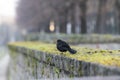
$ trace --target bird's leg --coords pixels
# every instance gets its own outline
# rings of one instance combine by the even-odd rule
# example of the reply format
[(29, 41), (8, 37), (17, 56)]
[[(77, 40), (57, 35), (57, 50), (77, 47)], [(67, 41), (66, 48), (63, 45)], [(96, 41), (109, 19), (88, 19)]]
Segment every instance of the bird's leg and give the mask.
[(63, 52), (60, 54), (63, 55)]

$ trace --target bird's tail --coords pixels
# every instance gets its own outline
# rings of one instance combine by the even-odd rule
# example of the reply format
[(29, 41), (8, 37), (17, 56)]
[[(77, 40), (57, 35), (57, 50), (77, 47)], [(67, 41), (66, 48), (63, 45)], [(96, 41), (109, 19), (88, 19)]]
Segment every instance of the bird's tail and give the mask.
[(71, 54), (75, 54), (77, 51), (73, 49), (69, 48), (68, 50)]

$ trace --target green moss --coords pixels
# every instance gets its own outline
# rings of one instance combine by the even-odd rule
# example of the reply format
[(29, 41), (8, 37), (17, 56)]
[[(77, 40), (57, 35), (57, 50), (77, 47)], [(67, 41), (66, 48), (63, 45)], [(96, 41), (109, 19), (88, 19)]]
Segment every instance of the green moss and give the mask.
[(60, 69), (56, 67), (54, 67), (54, 71), (57, 75), (58, 79), (60, 76)]
[(75, 75), (71, 73), (69, 76), (71, 78), (75, 77), (73, 76)]
[(78, 70), (79, 71), (78, 75), (79, 73), (79, 76), (83, 76), (82, 69), (82, 64), (80, 62)]
[(52, 59), (50, 56), (46, 56), (48, 57), (46, 59), (48, 60), (46, 60), (49, 65)]
[[(25, 48), (37, 50), (48, 53), (48, 54), (52, 54), (64, 56), (78, 60), (80, 60), (88, 62), (92, 62), (101, 64), (111, 66), (115, 66), (120, 67), (120, 50), (106, 50), (92, 49), (81, 47), (77, 47), (73, 46), (71, 47), (77, 50), (77, 53), (75, 54), (74, 55), (69, 53), (70, 52), (66, 52), (62, 53), (65, 55), (61, 55), (61, 51), (60, 53), (56, 48), (56, 45), (55, 44), (51, 44), (38, 42), (15, 42), (17, 43), (12, 43), (8, 45), (14, 46), (27, 47)], [(47, 60), (48, 61), (52, 60), (48, 57)], [(31, 53), (29, 54), (33, 54), (35, 53)]]
[(36, 77), (36, 69), (35, 71), (37, 64), (36, 58), (35, 60), (33, 57), (30, 63), (32, 65), (30, 66), (31, 70), (33, 76)]
[(44, 70), (42, 70), (42, 75), (44, 75)]
[(44, 71), (44, 66), (42, 66), (42, 70), (40, 71), (43, 76), (45, 72)]
[(50, 74), (49, 75), (48, 73), (47, 78), (50, 78)]
[(70, 70), (73, 71), (74, 71), (74, 65), (71, 65)]

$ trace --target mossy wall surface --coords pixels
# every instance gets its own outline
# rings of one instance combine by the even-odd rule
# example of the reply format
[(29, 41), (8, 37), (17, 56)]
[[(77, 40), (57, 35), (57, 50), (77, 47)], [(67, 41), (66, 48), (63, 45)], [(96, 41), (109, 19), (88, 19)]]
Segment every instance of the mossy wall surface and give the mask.
[(77, 53), (73, 55), (68, 52), (66, 52), (62, 54), (56, 49), (56, 45), (55, 44), (51, 44), (38, 42), (17, 42), (15, 43), (10, 43), (9, 45), (9, 49), (11, 53), (10, 69), (10, 77), (11, 75), (10, 80), (22, 80), (35, 79), (39, 79), (43, 78), (46, 79), (48, 78), (52, 80), (53, 79), (59, 78), (74, 77), (87, 76), (106, 75), (120, 75), (120, 50), (101, 50), (85, 48), (77, 47), (73, 46), (71, 47), (77, 50)]

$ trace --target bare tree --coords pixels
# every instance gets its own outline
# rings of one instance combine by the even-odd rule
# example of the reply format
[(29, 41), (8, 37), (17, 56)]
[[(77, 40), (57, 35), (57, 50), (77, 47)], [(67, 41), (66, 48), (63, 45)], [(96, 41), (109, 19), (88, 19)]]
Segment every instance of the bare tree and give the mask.
[(116, 23), (117, 27), (117, 31), (120, 35), (120, 0), (116, 0), (115, 2), (116, 12)]
[[(92, 15), (97, 13), (92, 10), (87, 7), (87, 2), (89, 1), (93, 1), (90, 3), (94, 3), (91, 5), (92, 4), (88, 4), (91, 6), (95, 3), (92, 2), (99, 2), (98, 7), (97, 15), (96, 26), (94, 30), (97, 33), (105, 33), (106, 31), (105, 32), (106, 26), (105, 28), (106, 20), (106, 13), (108, 12), (106, 7), (110, 7), (105, 4), (111, 1), (105, 0), (20, 0), (19, 4), (17, 8), (17, 22), (20, 27), (21, 28), (34, 29), (36, 31), (44, 30), (48, 32), (49, 32), (49, 24), (51, 20), (55, 21), (56, 29), (63, 33), (66, 33), (66, 25), (69, 21), (72, 25), (72, 33), (80, 33), (80, 29), (81, 29), (81, 33), (83, 34), (87, 33), (87, 25), (86, 16), (90, 16), (89, 13), (91, 11), (93, 11)], [(116, 2), (116, 10), (118, 16), (119, 14), (119, 6), (118, 1), (120, 0), (115, 0)], [(116, 24), (120, 25), (119, 22)], [(118, 20), (116, 21), (119, 21), (119, 17)], [(108, 4), (111, 5), (111, 4), (112, 3)], [(94, 9), (94, 7), (91, 8)], [(89, 11), (87, 10), (89, 9)]]
[[(49, 24), (49, 21), (51, 17), (52, 11), (51, 7), (50, 6), (50, 2), (47, 0), (21, 0), (19, 3), (18, 7), (17, 8), (17, 18), (18, 26), (19, 24), (21, 28), (25, 28), (39, 30), (37, 29), (41, 30), (39, 29), (45, 29), (49, 27), (47, 26), (45, 27), (44, 25)], [(46, 21), (46, 24), (45, 23)]]
[(98, 13), (97, 17), (95, 29), (95, 33), (104, 33), (105, 32), (104, 28), (105, 30), (105, 21), (106, 17), (105, 19), (106, 15), (105, 17), (106, 12), (105, 8), (106, 10), (105, 6), (106, 7), (107, 0), (99, 0), (98, 11), (97, 15)]
[(81, 13), (80, 17), (81, 23), (81, 33), (83, 34), (87, 33), (87, 29), (86, 20), (86, 15), (87, 7), (86, 3), (87, 5), (87, 0), (82, 0), (80, 3), (80, 7)]
[(60, 32), (65, 33), (66, 33), (66, 26), (67, 22), (71, 21), (70, 18), (71, 20), (70, 15), (71, 17), (70, 13), (71, 15), (70, 11), (72, 0), (51, 0), (51, 5), (54, 11), (55, 12), (53, 16), (54, 16), (54, 19), (56, 23), (56, 24), (58, 28), (59, 26)]

